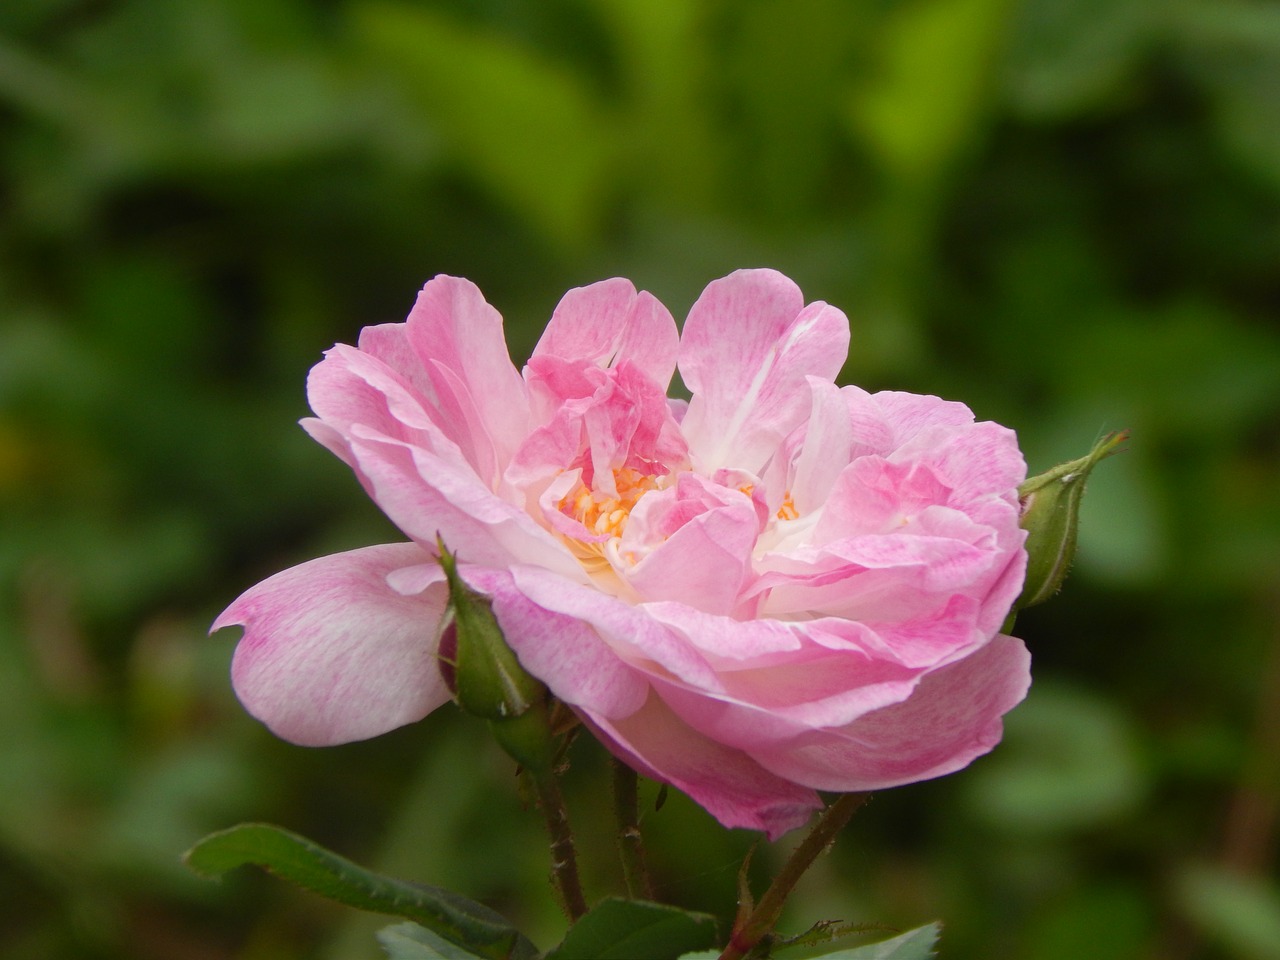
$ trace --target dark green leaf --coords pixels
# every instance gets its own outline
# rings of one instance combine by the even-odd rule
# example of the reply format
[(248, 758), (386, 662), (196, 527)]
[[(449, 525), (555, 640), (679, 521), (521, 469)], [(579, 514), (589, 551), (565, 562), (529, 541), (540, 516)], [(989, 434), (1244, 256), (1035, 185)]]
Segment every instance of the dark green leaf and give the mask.
[(424, 925), (450, 942), (476, 951), (477, 955), (494, 960), (517, 960), (535, 955), (537, 950), (496, 911), (443, 889), (405, 882), (373, 873), (300, 836), (269, 824), (242, 824), (207, 836), (185, 855), (185, 862), (196, 872), (213, 878), (250, 863), (322, 896), (359, 909), (402, 917)]
[(545, 960), (672, 960), (688, 952), (710, 947), (718, 941), (715, 919), (705, 914), (687, 912), (670, 906), (643, 901), (606, 899), (578, 921), (569, 931), (562, 943), (547, 953)]

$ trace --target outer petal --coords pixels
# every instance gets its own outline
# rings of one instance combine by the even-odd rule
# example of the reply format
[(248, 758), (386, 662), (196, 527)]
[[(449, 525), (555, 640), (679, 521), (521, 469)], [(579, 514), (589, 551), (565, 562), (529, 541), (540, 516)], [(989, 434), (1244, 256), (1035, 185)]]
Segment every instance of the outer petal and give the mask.
[(216, 619), (213, 630), (239, 623), (246, 628), (232, 661), (232, 685), (247, 710), (282, 738), (307, 746), (331, 745), (372, 737), (420, 719), (449, 698), (435, 661), (436, 630), (446, 602), (446, 591), (441, 580), (414, 596), (403, 596), (388, 586), (387, 577), (395, 570), (425, 563), (430, 556), (415, 544), (386, 544), (319, 558), (276, 574), (245, 592)]
[(692, 451), (707, 474), (725, 465), (758, 473), (786, 435), (801, 422), (811, 402), (804, 378), (810, 375), (832, 381), (848, 355), (849, 325), (844, 313), (819, 301), (805, 308), (799, 287), (783, 275), (773, 270), (743, 270), (710, 284), (690, 311), (682, 336), (679, 368), (692, 396), (683, 426)]
[(772, 839), (803, 824), (822, 803), (814, 791), (766, 771), (746, 754), (705, 737), (683, 724), (655, 694), (644, 707), (624, 719), (612, 720), (585, 712), (584, 717), (600, 739), (616, 754), (646, 776), (672, 785), (689, 795), (725, 826), (763, 830)]
[(888, 459), (895, 462), (915, 460), (927, 465), (955, 491), (952, 505), (965, 505), (986, 497), (1005, 497), (1012, 503), (1016, 487), (1026, 478), (1026, 464), (1018, 448), (1014, 431), (995, 423), (985, 421), (960, 429), (941, 427), (925, 427)]
[(586, 579), (584, 573), (565, 547), (522, 509), (496, 496), (463, 464), (448, 456), (411, 444), (358, 433), (349, 442), (357, 473), (370, 496), (404, 533), (423, 544), (433, 544), (439, 534), (463, 560), (503, 566), (512, 562), (532, 562)]
[(675, 368), (679, 337), (675, 322), (664, 306), (647, 292), (637, 292), (631, 282), (620, 277), (569, 290), (561, 300), (533, 353), (533, 357), (550, 356), (566, 360), (585, 360), (602, 367), (615, 366), (624, 361), (629, 361), (663, 389), (669, 383)]
[(1001, 739), (1003, 715), (1024, 698), (1030, 682), (1029, 655), (1021, 641), (1001, 634), (968, 657), (926, 675), (909, 699), (869, 714), (842, 728), (812, 732), (777, 750), (755, 752), (755, 759), (779, 776), (823, 790), (853, 791), (876, 790), (945, 775), (968, 765), (973, 759), (989, 751)]
[[(426, 369), (444, 407), (446, 398), (451, 399), (456, 412), (485, 432), (497, 458), (496, 469), (501, 470), (528, 429), (528, 399), (523, 380), (513, 366), (505, 343), (501, 316), (485, 300), (478, 288), (468, 280), (439, 275), (424, 286), (407, 321), (407, 338)], [(442, 376), (440, 370), (446, 370), (453, 376)]]

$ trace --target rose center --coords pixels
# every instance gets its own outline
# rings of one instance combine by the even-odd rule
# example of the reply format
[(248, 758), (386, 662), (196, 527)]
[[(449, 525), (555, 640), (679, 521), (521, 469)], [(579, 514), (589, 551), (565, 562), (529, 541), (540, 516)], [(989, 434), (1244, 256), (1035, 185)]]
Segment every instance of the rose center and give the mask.
[(644, 494), (659, 487), (657, 478), (637, 471), (632, 468), (622, 468), (612, 471), (617, 496), (609, 492), (589, 489), (581, 484), (561, 502), (561, 509), (578, 521), (591, 533), (605, 537), (621, 537), (632, 509)]

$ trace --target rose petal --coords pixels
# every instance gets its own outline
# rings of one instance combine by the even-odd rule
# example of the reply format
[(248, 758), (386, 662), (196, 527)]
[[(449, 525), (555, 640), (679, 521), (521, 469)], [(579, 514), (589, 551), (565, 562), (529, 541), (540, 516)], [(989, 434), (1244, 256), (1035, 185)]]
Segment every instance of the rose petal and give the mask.
[(624, 361), (630, 362), (661, 388), (665, 389), (675, 369), (679, 338), (675, 322), (666, 308), (650, 294), (636, 291), (629, 280), (614, 278), (568, 291), (557, 306), (548, 325), (533, 352), (533, 358), (547, 356), (563, 360), (584, 360), (602, 367), (615, 366)]
[(789, 432), (801, 422), (809, 404), (805, 378), (810, 375), (832, 381), (848, 355), (849, 329), (844, 313), (819, 301), (805, 308), (799, 287), (783, 275), (771, 270), (741, 270), (709, 285), (690, 311), (681, 339), (679, 370), (693, 397), (682, 425), (691, 450), (705, 473), (726, 465), (757, 473)]
[(899, 703), (871, 713), (842, 728), (810, 732), (781, 748), (754, 754), (763, 766), (780, 776), (819, 789), (845, 792), (876, 790), (941, 776), (967, 766), (973, 759), (989, 751), (1002, 737), (1002, 715), (1023, 699), (1030, 683), (1029, 656), (1021, 640), (999, 635), (982, 648), (967, 657), (923, 677), (913, 695)]
[(446, 591), (440, 583), (412, 596), (400, 595), (386, 581), (395, 570), (422, 564), (430, 556), (415, 544), (387, 544), (321, 557), (276, 574), (246, 591), (216, 619), (213, 630), (240, 623), (246, 627), (232, 662), (232, 685), (247, 710), (282, 738), (307, 746), (329, 745), (368, 738), (422, 718), (449, 698), (435, 660), (436, 627), (445, 607)]
[(772, 839), (805, 823), (822, 802), (814, 791), (767, 772), (742, 751), (734, 750), (701, 735), (682, 723), (657, 696), (651, 696), (643, 707), (625, 718), (611, 719), (583, 712), (583, 718), (612, 750), (642, 774), (682, 790), (726, 826), (762, 830)]
[[(524, 382), (511, 363), (504, 337), (502, 318), (485, 300), (478, 288), (468, 280), (441, 275), (425, 284), (407, 320), (407, 336), (442, 400), (450, 396), (460, 409), (475, 409), (475, 422), (482, 426), (496, 453), (498, 465), (503, 467), (527, 432), (529, 401)], [(451, 371), (453, 378), (440, 377), (440, 369)]]

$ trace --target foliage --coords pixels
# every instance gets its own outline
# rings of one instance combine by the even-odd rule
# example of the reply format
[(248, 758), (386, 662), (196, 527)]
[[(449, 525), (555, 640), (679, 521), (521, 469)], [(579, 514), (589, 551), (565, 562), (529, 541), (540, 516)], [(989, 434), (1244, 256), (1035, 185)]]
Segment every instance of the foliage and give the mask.
[[(229, 638), (205, 639), (206, 624), (243, 588), (288, 563), (388, 536), (345, 469), (298, 431), (306, 370), (327, 346), (371, 322), (402, 319), (422, 281), (441, 271), (474, 278), (508, 319), (515, 353), (527, 352), (563, 288), (624, 274), (680, 312), (708, 280), (741, 266), (774, 265), (855, 320), (848, 381), (952, 396), (1017, 429), (1036, 473), (1110, 430), (1131, 429), (1129, 448), (1092, 481), (1067, 595), (1019, 616), (1038, 679), (997, 753), (956, 777), (878, 795), (794, 899), (788, 929), (836, 918), (908, 928), (942, 915), (948, 958), (1245, 958), (1277, 956), (1276, 840), (1280, 790), (1280, 608), (1280, 271), (1280, 10), (1256, 0), (694, 0), (676, 5), (623, 0), (328, 0), (11, 0), (0, 6), (0, 723), (0, 953), (7, 957), (373, 957), (378, 949), (364, 921), (248, 875), (210, 886), (184, 874), (178, 855), (205, 832), (242, 819), (281, 821), (395, 875), (467, 892), (552, 944), (564, 930), (553, 901), (516, 899), (546, 880), (537, 816), (522, 811), (509, 766), (475, 727), (448, 716), (370, 743), (315, 753), (277, 743), (240, 713), (226, 685)], [(676, 795), (656, 813), (648, 792), (644, 826), (662, 895), (690, 909), (731, 916), (745, 836), (723, 836)], [(566, 798), (583, 844), (613, 842), (586, 778), (603, 760), (583, 741), (574, 748)], [(593, 900), (618, 887), (615, 876), (586, 876)]]

